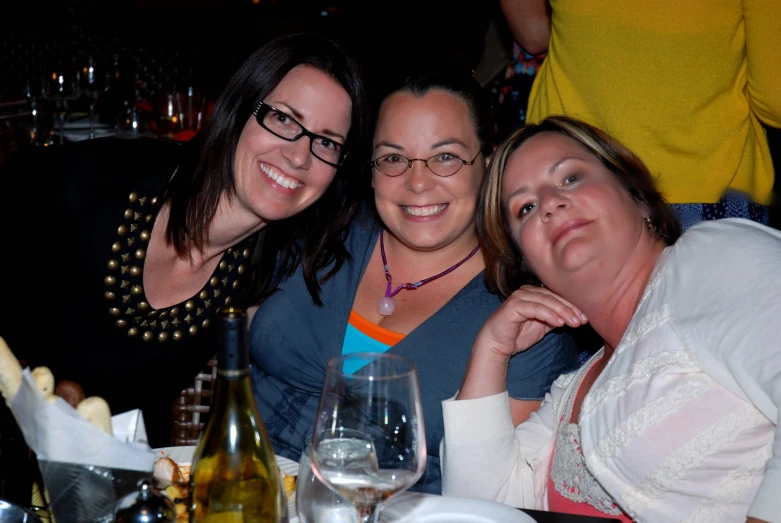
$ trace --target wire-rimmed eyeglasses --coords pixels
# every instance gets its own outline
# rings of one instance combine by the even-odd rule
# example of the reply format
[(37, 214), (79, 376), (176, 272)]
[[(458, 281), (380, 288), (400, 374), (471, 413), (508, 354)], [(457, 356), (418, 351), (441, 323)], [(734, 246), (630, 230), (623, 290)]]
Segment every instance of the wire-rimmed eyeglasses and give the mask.
[(272, 106), (261, 101), (253, 112), (259, 125), (276, 136), (288, 141), (295, 141), (305, 136), (310, 137), (310, 149), (313, 155), (325, 163), (334, 167), (340, 166), (345, 160), (347, 156), (346, 146), (328, 137), (311, 132), (293, 118), (284, 112)]
[(448, 177), (453, 175), (459, 171), (464, 165), (473, 165), (482, 151), (478, 151), (477, 155), (470, 161), (464, 160), (454, 154), (446, 152), (437, 154), (425, 159), (419, 158), (409, 159), (402, 155), (398, 154), (390, 154), (379, 157), (368, 162), (385, 175), (391, 177), (396, 177), (401, 175), (412, 167), (414, 161), (422, 161), (426, 166), (430, 170), (436, 175), (440, 177)]

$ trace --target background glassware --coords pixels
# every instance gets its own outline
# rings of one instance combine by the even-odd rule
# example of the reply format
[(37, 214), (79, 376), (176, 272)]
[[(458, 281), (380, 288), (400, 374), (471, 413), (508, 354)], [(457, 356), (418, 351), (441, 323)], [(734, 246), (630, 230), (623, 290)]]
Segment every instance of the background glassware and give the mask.
[(414, 364), (406, 358), (382, 353), (353, 353), (330, 359), (326, 373), (318, 415), (315, 421), (312, 439), (311, 461), (314, 472), (323, 483), (355, 504), (362, 523), (376, 523), (378, 516), (380, 502), (413, 485), (422, 476), (426, 461), (426, 444), (417, 374)]
[(312, 470), (310, 457), (312, 437), (311, 433), (306, 439), (304, 451), (301, 456), (296, 485), (296, 510), (301, 523), (359, 523), (359, 518), (355, 506), (349, 501), (323, 484)]

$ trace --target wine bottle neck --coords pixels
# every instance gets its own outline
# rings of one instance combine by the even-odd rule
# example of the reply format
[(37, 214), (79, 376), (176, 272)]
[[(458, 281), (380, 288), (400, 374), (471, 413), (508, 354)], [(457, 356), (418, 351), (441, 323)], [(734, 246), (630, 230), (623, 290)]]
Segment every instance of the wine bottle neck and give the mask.
[(242, 378), (249, 375), (249, 356), (246, 338), (247, 334), (246, 329), (246, 319), (243, 317), (235, 318), (223, 318), (221, 324), (219, 344), (219, 351), (217, 357), (217, 373), (221, 378), (229, 380)]

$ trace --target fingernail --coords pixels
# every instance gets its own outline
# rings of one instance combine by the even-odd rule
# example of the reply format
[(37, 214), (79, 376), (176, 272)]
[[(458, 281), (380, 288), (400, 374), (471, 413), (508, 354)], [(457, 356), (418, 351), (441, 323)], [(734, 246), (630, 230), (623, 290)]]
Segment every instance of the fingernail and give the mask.
[(584, 315), (586, 314), (580, 313), (580, 317), (584, 322), (588, 322), (588, 320), (586, 316)]
[(581, 323), (581, 319), (577, 316), (573, 316), (571, 319), (572, 322), (577, 324), (580, 323)]

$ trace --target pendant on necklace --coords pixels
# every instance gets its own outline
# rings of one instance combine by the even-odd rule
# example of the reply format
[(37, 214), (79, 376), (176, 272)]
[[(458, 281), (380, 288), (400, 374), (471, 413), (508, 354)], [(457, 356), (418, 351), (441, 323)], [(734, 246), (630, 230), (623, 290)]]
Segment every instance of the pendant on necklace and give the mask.
[(383, 296), (378, 300), (377, 309), (379, 314), (383, 316), (388, 316), (392, 315), (395, 311), (395, 300), (391, 297)]

